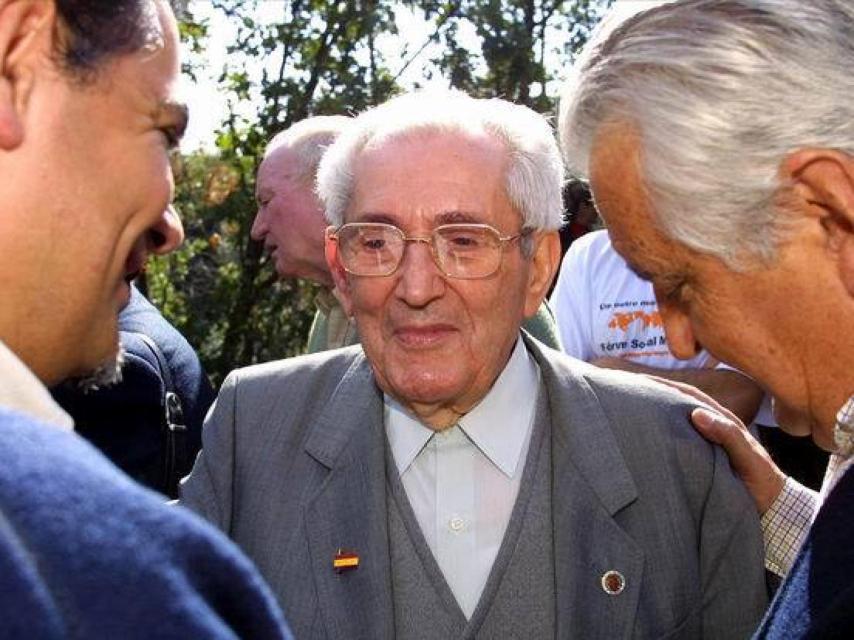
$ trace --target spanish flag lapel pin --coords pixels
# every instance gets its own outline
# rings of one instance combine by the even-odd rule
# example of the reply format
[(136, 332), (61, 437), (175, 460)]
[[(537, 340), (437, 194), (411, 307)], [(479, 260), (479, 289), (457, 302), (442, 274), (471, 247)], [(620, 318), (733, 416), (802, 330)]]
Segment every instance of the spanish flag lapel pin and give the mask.
[(339, 548), (333, 558), (333, 570), (339, 574), (353, 570), (358, 569), (360, 561), (358, 554), (354, 552), (344, 550)]

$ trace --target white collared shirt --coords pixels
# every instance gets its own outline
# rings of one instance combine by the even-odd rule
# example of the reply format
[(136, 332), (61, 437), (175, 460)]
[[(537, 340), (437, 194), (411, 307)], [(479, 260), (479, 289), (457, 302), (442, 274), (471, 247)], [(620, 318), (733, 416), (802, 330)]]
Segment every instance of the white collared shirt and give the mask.
[(53, 399), (45, 386), (19, 358), (0, 340), (0, 406), (29, 416), (67, 430), (73, 430), (73, 420)]
[(520, 337), (507, 364), (484, 399), (453, 427), (442, 432), (435, 432), (410, 415), (392, 398), (385, 396), (385, 429), (401, 481), (425, 539), (466, 617), (470, 618), (477, 605), (504, 536), (519, 489), (532, 431), (539, 381), (539, 370)]

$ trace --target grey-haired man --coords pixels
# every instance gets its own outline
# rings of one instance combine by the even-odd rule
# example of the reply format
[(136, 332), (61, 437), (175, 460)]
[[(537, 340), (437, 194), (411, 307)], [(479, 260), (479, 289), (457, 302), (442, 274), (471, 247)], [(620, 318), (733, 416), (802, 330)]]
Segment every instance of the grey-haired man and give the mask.
[(588, 178), (616, 248), (636, 272), (653, 282), (672, 352), (687, 359), (701, 346), (760, 381), (810, 431), (817, 444), (834, 453), (822, 491), (824, 503), (800, 553), (795, 557), (816, 506), (816, 497), (783, 476), (757, 444), (735, 422), (700, 411), (696, 418), (704, 433), (725, 445), (763, 515), (769, 569), (789, 574), (759, 634), (763, 637), (795, 638), (848, 636), (854, 625), (854, 557), (849, 542), (854, 535), (854, 473), (848, 471), (854, 446), (854, 331), (854, 160), (854, 7), (846, 0), (732, 0), (724, 2), (697, 0), (672, 3), (630, 20), (582, 55), (562, 103), (561, 138), (572, 171)]

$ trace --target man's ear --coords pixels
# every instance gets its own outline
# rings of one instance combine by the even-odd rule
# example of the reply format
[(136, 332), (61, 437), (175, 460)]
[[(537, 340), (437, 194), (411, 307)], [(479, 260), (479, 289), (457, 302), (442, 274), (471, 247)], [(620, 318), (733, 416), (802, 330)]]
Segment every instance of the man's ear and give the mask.
[(332, 237), (335, 227), (331, 226), (326, 228), (325, 243), (325, 258), (335, 286), (335, 295), (348, 317), (352, 317), (352, 303), (350, 295), (349, 284), (346, 271), (340, 261), (338, 242)]
[(53, 1), (13, 0), (0, 0), (0, 150), (11, 150), (20, 145), (24, 137), (23, 124), (23, 113), (32, 83), (33, 66), (37, 64), (39, 56), (46, 54), (38, 49), (52, 46), (53, 31), (52, 26), (55, 16), (55, 6)]
[(791, 182), (798, 210), (817, 219), (826, 237), (827, 247), (837, 262), (841, 279), (849, 294), (854, 298), (854, 157), (838, 150), (828, 149), (801, 149), (789, 155), (782, 165), (783, 176)]
[(524, 310), (525, 317), (530, 318), (537, 312), (553, 280), (559, 266), (561, 258), (561, 248), (559, 235), (557, 231), (546, 231), (537, 233), (534, 239), (534, 252), (530, 260), (529, 278)]

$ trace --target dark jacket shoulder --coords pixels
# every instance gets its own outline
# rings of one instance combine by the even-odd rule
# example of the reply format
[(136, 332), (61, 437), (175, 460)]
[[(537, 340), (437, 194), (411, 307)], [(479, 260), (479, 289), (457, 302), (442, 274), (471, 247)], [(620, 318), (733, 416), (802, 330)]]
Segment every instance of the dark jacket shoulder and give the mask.
[(854, 536), (854, 466), (840, 479), (820, 509), (794, 565), (782, 585), (757, 636), (761, 638), (787, 639), (794, 638), (850, 638), (854, 625), (854, 547), (850, 544)]

